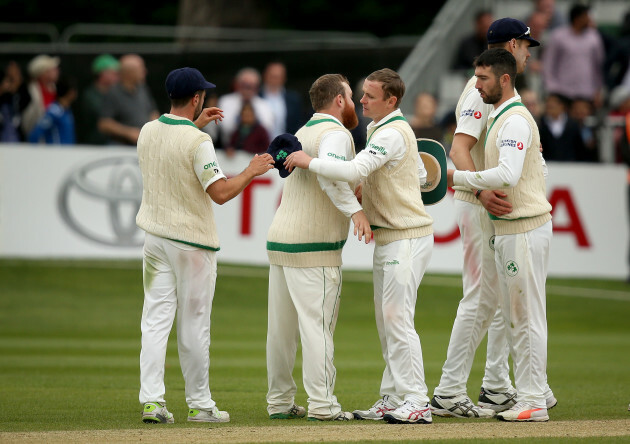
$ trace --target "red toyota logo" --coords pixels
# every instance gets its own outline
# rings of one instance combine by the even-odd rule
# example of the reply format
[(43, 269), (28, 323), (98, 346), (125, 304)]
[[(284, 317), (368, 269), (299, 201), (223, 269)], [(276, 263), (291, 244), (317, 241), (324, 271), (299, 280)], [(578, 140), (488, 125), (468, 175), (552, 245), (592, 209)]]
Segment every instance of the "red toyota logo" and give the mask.
[(482, 113), (480, 111), (476, 111), (474, 114), (474, 116), (476, 119), (480, 119), (482, 117)]
[(524, 149), (523, 148), (523, 144), (522, 142), (518, 142), (517, 144), (517, 148), (520, 150)]

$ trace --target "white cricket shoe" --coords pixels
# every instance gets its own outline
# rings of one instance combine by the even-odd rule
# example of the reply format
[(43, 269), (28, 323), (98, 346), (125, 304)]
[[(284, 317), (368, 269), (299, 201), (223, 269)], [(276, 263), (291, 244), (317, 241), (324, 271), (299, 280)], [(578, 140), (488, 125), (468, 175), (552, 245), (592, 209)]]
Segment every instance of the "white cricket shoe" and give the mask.
[(552, 409), (554, 407), (558, 404), (558, 402), (554, 395), (552, 394), (547, 397), (546, 400), (546, 406), (548, 410)]
[(229, 413), (225, 411), (220, 411), (216, 406), (211, 410), (201, 410), (189, 408), (188, 416), (187, 420), (191, 422), (206, 422), (221, 423), (225, 423), (230, 421), (230, 417)]
[(401, 406), (394, 410), (389, 412), (384, 415), (384, 420), (389, 423), (396, 424), (431, 424), (432, 422), (431, 409), (428, 403), (421, 405), (416, 404), (410, 401), (405, 401)]
[(166, 405), (158, 402), (148, 402), (144, 404), (142, 416), (142, 421), (145, 423), (174, 423), (174, 416), (166, 409)]
[(377, 401), (370, 409), (366, 410), (354, 410), (353, 413), (355, 419), (362, 420), (382, 420), (385, 414), (396, 409), (396, 406), (388, 401), (389, 397), (390, 396), (386, 395)]
[(547, 409), (534, 407), (529, 404), (523, 402), (519, 402), (507, 410), (497, 413), (497, 418), (504, 421), (519, 422), (545, 422), (549, 420)]
[(330, 416), (325, 416), (314, 414), (309, 414), (307, 421), (345, 421), (353, 420), (354, 418), (353, 414), (349, 412), (342, 411), (337, 414)]
[(504, 392), (495, 392), (481, 387), (481, 389), (478, 401), (478, 406), (485, 409), (491, 409), (498, 413), (511, 408), (516, 404), (517, 393), (515, 389), (511, 388)]
[(443, 397), (435, 395), (432, 399), (430, 404), (432, 414), (443, 417), (476, 418), (491, 418), (495, 416), (495, 411), (491, 409), (483, 408), (474, 405), (471, 399), (465, 394), (447, 397)]

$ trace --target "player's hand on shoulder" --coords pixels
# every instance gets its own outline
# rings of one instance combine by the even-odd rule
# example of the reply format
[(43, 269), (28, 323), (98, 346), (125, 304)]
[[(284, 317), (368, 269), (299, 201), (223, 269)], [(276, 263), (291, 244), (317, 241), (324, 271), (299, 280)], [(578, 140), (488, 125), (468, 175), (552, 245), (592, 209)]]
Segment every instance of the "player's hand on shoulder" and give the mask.
[(354, 225), (354, 235), (357, 236), (358, 240), (363, 240), (367, 245), (371, 241), (372, 235), (372, 231), (368, 220), (363, 210), (354, 213), (351, 217)]
[(512, 212), (512, 204), (504, 199), (507, 195), (503, 192), (498, 190), (484, 190), (480, 193), (478, 198), (483, 207), (491, 214), (497, 217), (504, 216)]

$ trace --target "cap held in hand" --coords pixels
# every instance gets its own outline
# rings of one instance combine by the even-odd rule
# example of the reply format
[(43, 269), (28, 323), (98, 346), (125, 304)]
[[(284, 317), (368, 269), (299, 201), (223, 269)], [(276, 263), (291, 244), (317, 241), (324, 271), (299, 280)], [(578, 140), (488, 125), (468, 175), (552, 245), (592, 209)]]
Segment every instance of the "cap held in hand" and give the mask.
[(285, 168), (284, 163), (287, 157), (292, 153), (296, 151), (302, 150), (302, 146), (298, 139), (293, 135), (289, 133), (284, 133), (274, 138), (268, 148), (267, 151), (273, 158), (275, 162), (274, 167), (279, 170), (279, 173), (282, 178), (286, 178), (291, 173)]

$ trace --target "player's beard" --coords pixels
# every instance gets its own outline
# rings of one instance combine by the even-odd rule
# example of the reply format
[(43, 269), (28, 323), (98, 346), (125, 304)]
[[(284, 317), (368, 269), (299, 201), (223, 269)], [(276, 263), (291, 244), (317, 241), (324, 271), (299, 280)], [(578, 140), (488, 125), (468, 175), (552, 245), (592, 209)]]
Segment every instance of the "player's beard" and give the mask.
[(496, 86), (487, 92), (485, 92), (485, 96), (481, 96), (484, 103), (489, 104), (494, 104), (500, 101), (502, 96), (502, 91), (501, 86), (502, 85), (498, 84)]
[(203, 109), (203, 101), (200, 100), (195, 110), (193, 121), (197, 120), (197, 119), (200, 115)]
[(351, 130), (358, 126), (358, 118), (353, 104), (347, 102), (342, 112), (342, 123), (346, 129)]

